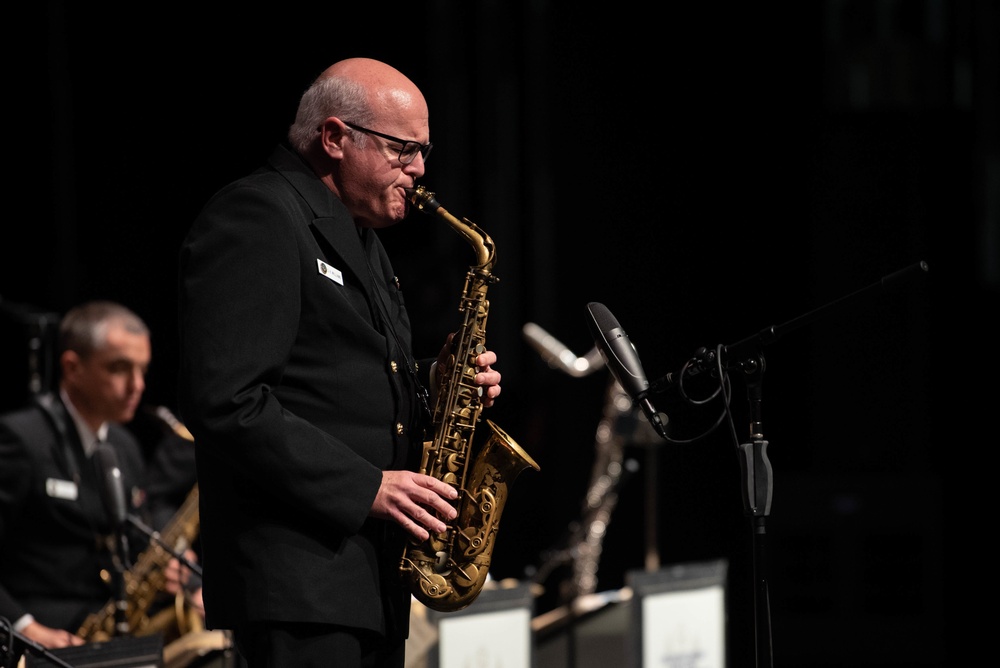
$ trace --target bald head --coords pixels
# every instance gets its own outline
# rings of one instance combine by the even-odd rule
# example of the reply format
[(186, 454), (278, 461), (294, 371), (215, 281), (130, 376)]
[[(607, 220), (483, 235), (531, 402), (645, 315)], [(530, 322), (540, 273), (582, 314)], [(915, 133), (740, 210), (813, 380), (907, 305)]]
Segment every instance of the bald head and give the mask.
[(306, 153), (308, 146), (315, 138), (315, 128), (329, 116), (337, 116), (360, 124), (373, 123), (377, 118), (394, 119), (402, 118), (419, 119), (426, 126), (429, 114), (425, 99), (419, 88), (403, 73), (384, 62), (369, 58), (358, 57), (345, 59), (332, 64), (317, 77), (303, 96), (296, 119), (289, 132), (290, 142), (302, 153)]
[(318, 76), (317, 81), (333, 76), (345, 77), (372, 87), (381, 86), (392, 86), (407, 85), (415, 89), (415, 85), (404, 75), (393, 67), (383, 62), (374, 59), (357, 57), (345, 59), (332, 64)]
[(368, 58), (349, 58), (333, 64), (320, 74), (316, 81), (321, 81), (330, 77), (340, 77), (360, 84), (367, 92), (372, 110), (377, 116), (386, 113), (411, 115), (416, 111), (419, 115), (421, 107), (425, 110), (422, 115), (426, 118), (426, 103), (418, 87), (405, 75), (393, 67), (383, 62)]

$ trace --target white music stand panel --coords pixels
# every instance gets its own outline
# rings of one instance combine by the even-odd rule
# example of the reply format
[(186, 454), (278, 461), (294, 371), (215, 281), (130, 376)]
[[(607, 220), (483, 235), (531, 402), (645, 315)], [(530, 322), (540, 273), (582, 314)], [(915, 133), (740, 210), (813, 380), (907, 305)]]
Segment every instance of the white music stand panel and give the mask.
[(653, 573), (635, 571), (628, 574), (629, 583), (632, 588), (633, 637), (630, 643), (630, 664), (636, 668), (660, 666), (683, 666), (693, 668), (726, 668), (726, 560), (717, 561), (676, 565)]
[(505, 611), (478, 614), (452, 618), (444, 618), (439, 621), (439, 635), (440, 641), (439, 668), (468, 668), (472, 666), (494, 666), (527, 667), (531, 665), (531, 644), (530, 611), (522, 608)]
[(523, 583), (514, 587), (484, 590), (467, 609), (450, 613), (440, 613), (429, 611), (428, 618), (437, 628), (438, 641), (428, 652), (427, 668), (468, 668), (472, 666), (502, 666), (506, 668), (531, 668), (533, 664), (533, 641), (531, 624), (534, 600), (530, 587)]

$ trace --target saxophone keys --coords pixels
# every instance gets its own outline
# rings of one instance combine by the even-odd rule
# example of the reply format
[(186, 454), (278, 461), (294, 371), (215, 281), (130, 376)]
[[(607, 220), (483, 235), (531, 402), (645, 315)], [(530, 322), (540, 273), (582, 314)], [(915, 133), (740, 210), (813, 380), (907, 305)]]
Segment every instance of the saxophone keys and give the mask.
[(436, 574), (423, 574), (420, 584), (421, 591), (428, 597), (432, 599), (440, 599), (450, 594), (451, 587), (443, 576)]
[(479, 579), (480, 570), (474, 563), (468, 563), (463, 568), (456, 571), (456, 583), (461, 586), (468, 587), (476, 583)]
[(453, 486), (457, 486), (457, 479), (454, 474), (462, 469), (463, 457), (462, 453), (454, 452), (445, 457), (444, 461), (444, 465), (448, 472), (442, 479), (449, 484)]

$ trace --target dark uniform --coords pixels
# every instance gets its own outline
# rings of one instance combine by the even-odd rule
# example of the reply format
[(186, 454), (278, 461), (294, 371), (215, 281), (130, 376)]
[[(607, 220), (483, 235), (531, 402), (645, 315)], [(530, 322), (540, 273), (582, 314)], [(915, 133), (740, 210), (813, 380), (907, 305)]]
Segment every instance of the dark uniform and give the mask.
[[(42, 395), (28, 407), (0, 416), (0, 615), (13, 623), (27, 613), (46, 626), (76, 632), (88, 614), (99, 611), (111, 600), (120, 596), (116, 575), (125, 564), (114, 561), (122, 544), (101, 497), (104, 483), (95, 461), (87, 457), (74, 423), (57, 395)], [(128, 512), (143, 518), (145, 510), (144, 467), (142, 451), (136, 438), (122, 425), (109, 424), (107, 441), (114, 447), (122, 476)], [(147, 539), (139, 532), (126, 525), (129, 560), (134, 560)]]

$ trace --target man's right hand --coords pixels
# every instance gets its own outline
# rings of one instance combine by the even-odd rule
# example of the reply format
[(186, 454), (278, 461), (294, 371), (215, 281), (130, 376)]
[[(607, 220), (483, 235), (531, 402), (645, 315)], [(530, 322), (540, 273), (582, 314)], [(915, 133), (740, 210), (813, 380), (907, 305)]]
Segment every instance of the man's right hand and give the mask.
[(48, 649), (56, 649), (71, 646), (77, 646), (85, 644), (85, 640), (68, 631), (48, 627), (41, 624), (36, 621), (32, 621), (20, 632), (23, 636)]
[(393, 520), (418, 541), (426, 541), (431, 533), (442, 533), (447, 528), (437, 515), (452, 521), (458, 514), (450, 502), (458, 498), (458, 492), (449, 485), (430, 476), (408, 471), (391, 470), (382, 472), (382, 480), (370, 513), (375, 518)]

